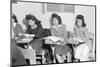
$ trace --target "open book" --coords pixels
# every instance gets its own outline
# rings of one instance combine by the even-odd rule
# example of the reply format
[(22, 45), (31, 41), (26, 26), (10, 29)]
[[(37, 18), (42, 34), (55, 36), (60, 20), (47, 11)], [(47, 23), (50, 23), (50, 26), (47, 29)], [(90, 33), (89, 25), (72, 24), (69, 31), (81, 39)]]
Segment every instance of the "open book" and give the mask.
[(22, 38), (24, 39), (19, 39), (15, 41), (18, 43), (27, 43), (32, 42), (30, 41), (34, 38)]
[(43, 39), (47, 39), (54, 42), (62, 41), (64, 39), (60, 38), (59, 38), (55, 36), (50, 36), (46, 37)]
[(35, 35), (33, 34), (24, 34), (24, 36), (29, 37), (35, 37)]

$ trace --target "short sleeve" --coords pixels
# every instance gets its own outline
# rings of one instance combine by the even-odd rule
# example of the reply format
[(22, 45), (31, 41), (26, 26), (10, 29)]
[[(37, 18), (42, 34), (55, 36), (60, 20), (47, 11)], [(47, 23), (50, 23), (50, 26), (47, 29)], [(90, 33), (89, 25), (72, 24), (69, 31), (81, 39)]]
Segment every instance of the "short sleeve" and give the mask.
[(67, 32), (66, 27), (63, 23), (62, 28), (63, 37), (66, 39), (69, 38), (67, 36)]
[(75, 25), (73, 28), (73, 35), (74, 37), (77, 36), (77, 29)]

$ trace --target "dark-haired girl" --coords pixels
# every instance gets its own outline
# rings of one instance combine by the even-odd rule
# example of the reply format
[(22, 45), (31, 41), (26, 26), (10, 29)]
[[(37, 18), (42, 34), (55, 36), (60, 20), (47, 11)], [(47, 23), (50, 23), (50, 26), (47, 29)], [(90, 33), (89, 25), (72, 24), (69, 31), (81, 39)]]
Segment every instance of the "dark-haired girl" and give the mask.
[(76, 19), (75, 25), (73, 31), (74, 31), (74, 35), (75, 39), (76, 39), (81, 43), (83, 43), (79, 45), (76, 49), (75, 58), (80, 59), (80, 61), (88, 61), (89, 60), (88, 56), (89, 58), (88, 54), (89, 56), (89, 52), (91, 48), (91, 45), (89, 39), (88, 31), (86, 27), (85, 21), (84, 20), (84, 16), (82, 15), (78, 15), (77, 14)]
[(14, 14), (12, 17), (12, 38), (19, 36), (21, 36), (23, 32), (22, 27), (18, 22), (17, 18)]
[[(42, 44), (43, 40), (42, 42), (43, 34), (43, 29), (40, 21), (33, 15), (29, 14), (30, 15), (26, 15), (26, 19), (28, 22), (28, 26), (26, 32), (25, 36), (26, 35), (27, 36), (32, 35), (33, 37), (33, 39), (31, 43), (29, 44), (33, 47), (32, 48), (36, 53), (41, 54), (42, 50)], [(31, 64), (36, 64), (36, 60), (35, 55), (33, 59), (35, 61)], [(31, 58), (30, 60), (32, 60)], [(35, 54), (35, 53), (34, 52), (34, 54)]]
[(61, 17), (58, 15), (54, 13), (53, 13), (51, 17), (51, 32), (52, 36), (55, 36), (61, 39), (62, 41), (62, 43), (61, 44), (56, 46), (55, 49), (56, 57), (59, 63), (63, 63), (64, 61), (65, 56), (66, 56), (69, 58), (67, 59), (69, 63), (71, 59), (70, 58), (70, 51), (71, 51), (70, 47), (66, 45), (68, 40), (67, 35), (66, 28), (64, 24), (62, 24)]

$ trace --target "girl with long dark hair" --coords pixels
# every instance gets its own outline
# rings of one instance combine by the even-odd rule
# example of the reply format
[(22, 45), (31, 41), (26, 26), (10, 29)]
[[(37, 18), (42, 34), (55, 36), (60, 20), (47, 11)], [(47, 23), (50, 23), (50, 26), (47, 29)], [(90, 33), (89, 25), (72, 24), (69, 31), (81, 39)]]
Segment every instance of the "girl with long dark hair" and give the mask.
[(84, 16), (82, 15), (77, 15), (76, 18), (75, 26), (74, 27), (73, 32), (75, 39), (77, 39), (79, 42), (79, 47), (78, 45), (76, 49), (75, 58), (81, 59), (79, 60), (82, 61), (88, 61), (89, 60), (88, 56), (89, 57), (90, 50), (93, 49), (91, 47), (91, 43), (90, 43), (88, 31), (86, 27), (85, 21), (84, 20)]
[(70, 54), (70, 53), (72, 50), (67, 44), (68, 40), (66, 28), (64, 24), (62, 24), (62, 21), (60, 16), (55, 13), (53, 13), (51, 17), (51, 32), (52, 36), (55, 36), (61, 39), (62, 41), (62, 43), (61, 44), (56, 46), (55, 49), (55, 51), (56, 57), (59, 63), (63, 63), (64, 61), (64, 59), (67, 55), (67, 60), (69, 63), (71, 59)]

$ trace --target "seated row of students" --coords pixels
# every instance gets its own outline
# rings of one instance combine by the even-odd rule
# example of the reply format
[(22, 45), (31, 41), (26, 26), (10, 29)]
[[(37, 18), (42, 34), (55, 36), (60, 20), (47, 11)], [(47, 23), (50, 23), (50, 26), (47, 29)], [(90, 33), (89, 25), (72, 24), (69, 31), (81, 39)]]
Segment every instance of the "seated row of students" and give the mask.
[(59, 63), (65, 62), (64, 61), (62, 58), (63, 56), (63, 58), (66, 57), (66, 56), (69, 58), (71, 56), (67, 56), (67, 55), (69, 55), (68, 51), (69, 52), (73, 51), (72, 50), (68, 45), (66, 45), (68, 42), (67, 34), (65, 25), (63, 24), (60, 16), (54, 13), (53, 15), (52, 13), (51, 20), (51, 25), (52, 23), (51, 28), (51, 32), (52, 36), (55, 36), (63, 40), (61, 45), (57, 45), (55, 48), (55, 51), (56, 57)]
[[(31, 47), (32, 47), (34, 52), (37, 51), (35, 52), (39, 54), (40, 53), (41, 53), (43, 48), (42, 47), (43, 42), (42, 38), (48, 34), (46, 33), (44, 33), (44, 31), (40, 21), (34, 16), (30, 14), (28, 15), (26, 15), (25, 19), (26, 19), (28, 26), (27, 24), (27, 28), (26, 32), (23, 32), (22, 27), (18, 22), (17, 18), (14, 14), (12, 17), (12, 26), (13, 24), (12, 29), (12, 38), (14, 38), (15, 39), (16, 37), (24, 35), (24, 36), (27, 35), (34, 35), (34, 39), (30, 42)], [(34, 59), (29, 59), (31, 58), (26, 59), (28, 58), (23, 58), (23, 56), (18, 56), (18, 55), (22, 55), (23, 54), (19, 53), (17, 56), (14, 51), (16, 50), (17, 52), (18, 48), (16, 48), (16, 46), (13, 47), (13, 45), (19, 45), (17, 44), (16, 44), (17, 43), (13, 44), (11, 46), (12, 48), (11, 49), (12, 53), (11, 51), (12, 57), (14, 57), (12, 60), (18, 59), (17, 60), (15, 63), (12, 64), (17, 65), (25, 64), (23, 63), (26, 62), (30, 65), (29, 61), (37, 59), (34, 57)], [(19, 62), (22, 60), (23, 60), (22, 63), (18, 64), (16, 63)], [(36, 64), (36, 60), (35, 62), (34, 60), (32, 64)], [(15, 42), (15, 40), (13, 41)], [(28, 52), (27, 54), (29, 54)]]
[[(55, 48), (55, 51), (56, 57), (59, 63), (63, 63), (64, 61), (63, 57), (64, 59), (67, 55), (67, 57), (70, 63), (71, 58), (70, 54), (73, 50), (73, 48), (72, 48), (68, 45), (66, 44), (69, 43), (70, 43), (70, 41), (67, 36), (66, 27), (62, 22), (61, 18), (58, 14), (54, 13), (51, 15), (51, 29), (50, 27), (51, 35), (54, 36), (55, 36), (61, 39), (62, 39), (62, 41), (61, 45), (57, 45)], [(80, 39), (85, 43), (81, 45), (83, 46), (78, 47), (75, 53), (76, 53), (75, 56), (76, 54), (75, 58), (80, 59), (82, 61), (88, 61), (87, 57), (88, 58), (89, 51), (91, 50), (91, 46), (88, 36), (88, 32), (86, 28), (85, 27), (86, 25), (84, 20), (84, 16), (80, 15), (77, 15), (74, 29), (73, 36), (74, 38), (78, 38)], [(27, 20), (28, 24), (27, 29), (25, 33), (32, 35), (33, 33), (34, 37), (34, 38), (30, 44), (34, 50), (38, 53), (41, 53), (42, 49), (42, 45), (43, 43), (42, 39), (44, 35), (43, 30), (43, 28), (40, 21), (33, 15), (29, 14), (28, 16), (27, 14), (25, 19)], [(18, 24), (14, 23), (13, 25), (14, 25), (16, 32), (13, 30), (15, 35), (17, 36), (20, 35), (18, 36), (23, 35), (20, 33), (23, 33), (22, 30), (21, 26)], [(11, 18), (14, 20), (15, 20), (17, 19)], [(87, 49), (86, 50), (86, 51), (83, 50)], [(81, 55), (82, 54), (84, 55)]]
[[(92, 50), (92, 48), (91, 43), (89, 39), (89, 36), (86, 26), (84, 19), (84, 16), (80, 15), (77, 15), (75, 25), (73, 29), (73, 38), (77, 39), (79, 40), (77, 41), (82, 40), (79, 46), (76, 48), (75, 53), (75, 58), (79, 59), (81, 61), (89, 61), (90, 50), (91, 52)], [(62, 23), (61, 17), (58, 15), (54, 13), (53, 15), (52, 13), (51, 19), (52, 17), (51, 22), (52, 22), (51, 25), (52, 23), (51, 30), (52, 35), (57, 37), (63, 39), (63, 40), (62, 44), (58, 46), (57, 44), (55, 52), (56, 52), (56, 57), (59, 63), (65, 62), (64, 61), (62, 57), (68, 56), (67, 57), (69, 63), (71, 60), (70, 52), (74, 49), (70, 47), (68, 47), (70, 46), (66, 44), (70, 43), (70, 39), (68, 39), (65, 25), (63, 24)], [(76, 43), (77, 42), (73, 43), (76, 44)]]

